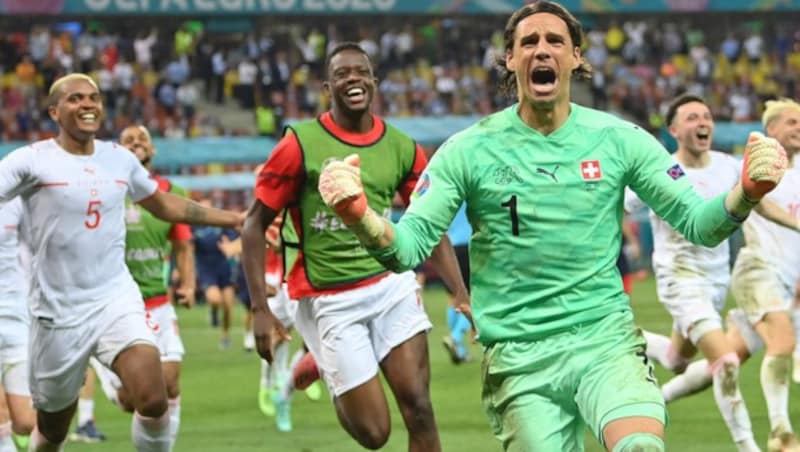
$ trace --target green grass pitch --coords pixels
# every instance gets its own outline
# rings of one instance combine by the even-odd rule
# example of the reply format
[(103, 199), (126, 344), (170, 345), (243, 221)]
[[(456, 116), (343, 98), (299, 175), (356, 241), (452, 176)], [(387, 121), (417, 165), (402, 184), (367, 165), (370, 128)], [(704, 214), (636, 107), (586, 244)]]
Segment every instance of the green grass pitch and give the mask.
[[(290, 433), (278, 433), (271, 418), (264, 417), (257, 408), (256, 396), (259, 383), (259, 364), (255, 353), (245, 353), (241, 347), (241, 319), (244, 309), (237, 305), (232, 348), (224, 351), (218, 349), (219, 330), (209, 328), (207, 307), (199, 306), (190, 311), (179, 311), (182, 336), (187, 349), (182, 378), (182, 421), (175, 451), (209, 451), (344, 452), (363, 450), (340, 428), (327, 395), (319, 402), (311, 402), (302, 394), (295, 394), (293, 406), (294, 430)], [(446, 296), (439, 287), (431, 287), (425, 291), (424, 300), (435, 327), (429, 337), (432, 372), (432, 397), (444, 451), (471, 452), (500, 451), (499, 443), (492, 436), (480, 404), (480, 349), (475, 344), (470, 351), (477, 360), (458, 367), (451, 364), (441, 344), (441, 337), (446, 334), (445, 315)], [(716, 452), (735, 450), (716, 408), (712, 393), (707, 391), (669, 406), (670, 423), (667, 430), (667, 450)], [(90, 445), (71, 443), (66, 450), (79, 451), (130, 451), (130, 417), (115, 408), (99, 392), (96, 397), (97, 426), (110, 437), (105, 443)], [(656, 301), (653, 281), (649, 279), (635, 284), (632, 298), (637, 320), (642, 327), (665, 334), (670, 331), (671, 321), (663, 307)], [(768, 419), (758, 379), (760, 355), (743, 366), (741, 381), (757, 440), (764, 448), (768, 431)], [(392, 402), (393, 431), (390, 441), (383, 450), (395, 452), (405, 451), (406, 439), (401, 419)], [(793, 384), (791, 414), (796, 426), (800, 413), (799, 386)], [(589, 451), (602, 451), (596, 440), (587, 433), (586, 445)], [(670, 376), (662, 369), (656, 369), (661, 382)]]

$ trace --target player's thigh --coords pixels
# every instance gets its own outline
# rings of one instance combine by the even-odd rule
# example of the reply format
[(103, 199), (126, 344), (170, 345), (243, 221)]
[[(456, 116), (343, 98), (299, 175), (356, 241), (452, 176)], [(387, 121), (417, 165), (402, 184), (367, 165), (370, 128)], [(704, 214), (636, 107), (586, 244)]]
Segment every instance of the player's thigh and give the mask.
[(625, 312), (610, 315), (581, 332), (586, 339), (579, 352), (583, 363), (583, 369), (575, 399), (582, 415), (593, 434), (603, 442), (605, 428), (619, 419), (634, 417), (648, 418), (663, 426), (666, 421), (666, 410), (664, 400), (645, 352), (646, 342), (640, 330), (634, 325), (632, 312)]
[(300, 300), (295, 319), (295, 325), (314, 357), (323, 378), (333, 396), (339, 396), (377, 376), (378, 364), (370, 339), (368, 328), (358, 309), (361, 304), (358, 298), (350, 298), (336, 294), (338, 296), (325, 296)]
[(36, 415), (31, 403), (31, 398), (29, 394), (25, 396), (7, 393), (6, 398), (10, 418), (12, 422), (12, 427), (15, 433), (25, 435), (29, 434), (32, 430), (35, 424)]
[[(379, 298), (373, 306), (374, 316), (369, 320), (368, 325), (376, 359), (381, 362), (387, 357), (392, 350), (416, 337), (421, 333), (427, 333), (432, 327), (421, 300), (417, 292), (418, 287), (414, 274), (409, 271), (402, 274), (392, 275), (379, 282), (376, 286), (380, 285), (376, 294)], [(408, 365), (419, 365), (420, 356), (414, 358), (415, 362)], [(427, 351), (427, 342), (424, 349)]]
[(574, 334), (567, 332), (541, 341), (497, 343), (486, 348), (482, 365), (482, 403), (494, 434), (502, 443), (506, 451), (583, 451), (583, 431), (585, 426), (573, 397), (577, 371), (571, 360)]
[(494, 435), (502, 444), (504, 451), (515, 452), (582, 451), (585, 425), (574, 402), (567, 398), (561, 400), (539, 392), (520, 390), (529, 386), (528, 380), (538, 377), (531, 375), (519, 375), (506, 378), (502, 386), (489, 394), (484, 385), (483, 402), (484, 408), (489, 418)]
[(81, 387), (84, 381), (90, 355), (98, 339), (100, 322), (99, 316), (91, 316), (81, 325), (68, 328), (50, 328), (41, 324), (37, 319), (32, 319), (29, 352), (29, 383), (33, 404), (37, 410), (52, 413), (64, 411), (76, 401)]
[(767, 312), (760, 321), (755, 324), (754, 328), (765, 343), (767, 348), (770, 353), (786, 354), (791, 354), (795, 347), (795, 336), (793, 332), (792, 318), (789, 312), (783, 311), (777, 311), (773, 312)]
[(792, 291), (781, 282), (775, 270), (767, 263), (757, 256), (742, 250), (737, 259), (732, 272), (731, 289), (734, 299), (739, 308), (743, 311), (751, 323), (754, 324), (761, 320), (767, 313), (772, 312), (788, 311), (793, 297)]
[(726, 338), (739, 356), (741, 363), (744, 363), (752, 355), (763, 349), (763, 341), (755, 330), (744, 312), (740, 308), (730, 309), (726, 317), (726, 326), (727, 324)]
[(204, 292), (204, 296), (206, 300), (210, 305), (217, 306), (222, 303), (222, 293), (220, 289), (217, 285), (213, 284), (205, 285)]
[(727, 290), (725, 286), (706, 281), (683, 279), (672, 276), (663, 276), (658, 279), (657, 288), (659, 299), (673, 318), (675, 328), (682, 337), (689, 339), (691, 343), (696, 345), (700, 338), (709, 330), (722, 328), (722, 321), (719, 312), (722, 308)]

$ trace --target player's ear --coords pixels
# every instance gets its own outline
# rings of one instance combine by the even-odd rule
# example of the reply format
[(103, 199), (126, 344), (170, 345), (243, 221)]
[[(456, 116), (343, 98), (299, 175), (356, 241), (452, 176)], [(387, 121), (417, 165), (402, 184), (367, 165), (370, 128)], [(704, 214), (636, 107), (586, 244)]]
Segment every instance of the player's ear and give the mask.
[(667, 129), (671, 136), (676, 139), (678, 138), (677, 130), (675, 126), (673, 125), (669, 125), (668, 129)]
[(57, 123), (58, 121), (58, 112), (57, 105), (50, 103), (52, 104), (48, 106), (48, 110), (47, 110), (50, 117), (53, 121)]
[(507, 49), (505, 55), (505, 59), (506, 69), (510, 72), (514, 72), (516, 68), (516, 61), (513, 57), (513, 48), (511, 49)]

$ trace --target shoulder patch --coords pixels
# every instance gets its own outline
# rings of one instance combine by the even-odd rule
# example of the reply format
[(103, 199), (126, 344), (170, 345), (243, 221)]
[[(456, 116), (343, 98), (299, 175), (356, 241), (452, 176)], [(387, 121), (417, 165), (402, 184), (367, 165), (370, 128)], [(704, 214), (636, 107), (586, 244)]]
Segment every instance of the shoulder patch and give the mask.
[(685, 173), (681, 166), (679, 164), (675, 164), (667, 170), (667, 174), (674, 180), (676, 180), (685, 175)]

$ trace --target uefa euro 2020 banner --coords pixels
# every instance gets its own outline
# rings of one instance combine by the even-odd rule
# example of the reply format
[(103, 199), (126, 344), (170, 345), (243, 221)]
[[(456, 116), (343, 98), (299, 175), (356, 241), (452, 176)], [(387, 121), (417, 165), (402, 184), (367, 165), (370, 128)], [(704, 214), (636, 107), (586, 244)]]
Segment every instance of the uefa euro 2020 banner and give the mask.
[[(11, 15), (51, 14), (100, 15), (134, 14), (183, 15), (248, 15), (262, 13), (293, 14), (433, 14), (437, 13), (500, 14), (508, 13), (533, 0), (0, 0), (0, 14)], [(800, 0), (560, 0), (561, 4), (574, 12), (633, 12), (720, 11), (765, 11), (800, 10)]]

